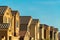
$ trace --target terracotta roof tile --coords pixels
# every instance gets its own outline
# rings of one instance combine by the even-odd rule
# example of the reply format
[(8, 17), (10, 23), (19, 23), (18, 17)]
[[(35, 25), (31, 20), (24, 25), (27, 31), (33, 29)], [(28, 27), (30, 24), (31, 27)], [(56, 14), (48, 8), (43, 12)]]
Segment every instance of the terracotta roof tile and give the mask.
[(54, 32), (57, 32), (58, 30), (58, 28), (54, 28)]
[(33, 19), (31, 23), (32, 24), (37, 24), (39, 21), (39, 19)]
[(20, 24), (28, 24), (30, 22), (31, 16), (20, 16)]
[(9, 28), (9, 24), (7, 23), (3, 23), (1, 24), (0, 25), (0, 29), (5, 29)]
[(49, 26), (45, 24), (40, 24), (40, 27), (43, 27), (48, 28)]
[(13, 16), (15, 16), (18, 11), (11, 11)]
[(8, 7), (9, 6), (0, 6), (0, 15), (4, 15), (4, 13)]

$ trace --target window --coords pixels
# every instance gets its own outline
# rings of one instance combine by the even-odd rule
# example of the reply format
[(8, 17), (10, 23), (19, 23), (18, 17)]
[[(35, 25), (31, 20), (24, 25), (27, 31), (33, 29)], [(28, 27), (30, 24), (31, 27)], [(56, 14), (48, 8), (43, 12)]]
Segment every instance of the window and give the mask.
[(18, 27), (18, 20), (16, 23), (16, 27)]
[(12, 19), (8, 18), (8, 22), (10, 25), (11, 27), (11, 20)]
[(8, 23), (10, 23), (10, 18), (8, 18)]
[(11, 27), (12, 25), (12, 18), (11, 20)]
[(4, 17), (4, 23), (7, 23), (7, 19), (8, 18)]

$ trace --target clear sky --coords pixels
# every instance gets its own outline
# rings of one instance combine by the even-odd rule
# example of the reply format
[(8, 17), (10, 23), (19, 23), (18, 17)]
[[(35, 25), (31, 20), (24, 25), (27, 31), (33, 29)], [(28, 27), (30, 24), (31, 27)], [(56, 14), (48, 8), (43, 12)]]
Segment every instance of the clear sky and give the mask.
[(60, 31), (60, 1), (58, 0), (0, 0), (0, 4), (1, 6), (5, 6), (5, 5), (10, 7), (14, 10), (18, 10), (20, 13), (20, 15), (25, 16), (32, 16), (34, 18), (38, 18), (40, 21), (40, 23), (45, 24), (59, 28)]

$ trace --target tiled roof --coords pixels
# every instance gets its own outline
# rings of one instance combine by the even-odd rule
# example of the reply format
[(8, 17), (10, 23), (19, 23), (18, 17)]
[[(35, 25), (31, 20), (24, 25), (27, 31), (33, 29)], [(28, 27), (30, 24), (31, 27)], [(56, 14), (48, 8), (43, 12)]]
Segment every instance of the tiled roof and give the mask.
[(0, 29), (5, 29), (9, 28), (9, 24), (7, 23), (3, 23), (1, 24), (0, 25)]
[(49, 26), (45, 24), (44, 23), (44, 28), (47, 29), (48, 29)]
[(11, 11), (13, 16), (15, 16), (18, 11)]
[(54, 29), (54, 27), (52, 26), (50, 26), (50, 31), (53, 31)]
[(40, 27), (44, 27), (44, 29), (48, 29), (49, 26), (45, 24), (40, 24)]
[(58, 30), (58, 28), (54, 28), (54, 32), (57, 32)]
[(31, 18), (31, 16), (20, 16), (20, 24), (28, 24)]
[(8, 7), (9, 6), (0, 6), (0, 15), (4, 15), (4, 13)]
[(39, 19), (33, 19), (31, 23), (32, 24), (37, 24), (39, 21)]
[(40, 24), (39, 30), (41, 28), (43, 28), (43, 24)]
[(20, 33), (20, 36), (25, 36), (25, 35), (27, 31), (20, 31), (19, 35)]

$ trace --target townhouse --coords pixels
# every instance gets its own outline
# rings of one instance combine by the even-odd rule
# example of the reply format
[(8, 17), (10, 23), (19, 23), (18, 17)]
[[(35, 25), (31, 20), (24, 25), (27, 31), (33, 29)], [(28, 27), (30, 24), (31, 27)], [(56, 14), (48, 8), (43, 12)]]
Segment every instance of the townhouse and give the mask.
[(0, 6), (0, 40), (58, 40), (58, 28), (54, 28), (53, 26), (49, 26), (45, 24), (41, 24), (39, 20), (40, 19), (34, 19), (30, 16), (20, 16), (20, 13), (16, 10), (12, 10), (10, 7), (6, 6)]
[(31, 40), (39, 40), (39, 23), (40, 25), (39, 19), (32, 19), (31, 25), (30, 26), (30, 30)]

